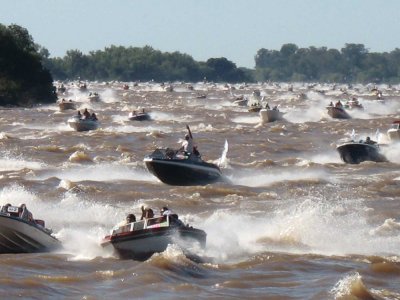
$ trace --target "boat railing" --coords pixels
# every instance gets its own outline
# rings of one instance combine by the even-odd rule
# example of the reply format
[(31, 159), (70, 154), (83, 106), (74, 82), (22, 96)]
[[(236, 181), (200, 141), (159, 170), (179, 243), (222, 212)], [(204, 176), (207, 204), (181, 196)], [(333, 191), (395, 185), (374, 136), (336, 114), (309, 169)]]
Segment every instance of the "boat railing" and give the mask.
[(138, 221), (127, 224), (113, 229), (111, 234), (113, 235), (126, 232), (130, 232), (139, 230), (155, 228), (164, 227), (169, 227), (170, 225), (170, 216), (163, 216), (161, 217), (151, 218)]

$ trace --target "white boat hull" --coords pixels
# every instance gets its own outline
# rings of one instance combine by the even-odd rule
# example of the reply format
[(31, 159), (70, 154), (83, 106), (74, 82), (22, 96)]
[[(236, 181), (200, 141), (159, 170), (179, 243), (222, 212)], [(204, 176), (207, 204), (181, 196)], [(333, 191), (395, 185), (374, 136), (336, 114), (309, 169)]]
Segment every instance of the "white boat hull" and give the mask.
[(99, 126), (98, 121), (82, 119), (80, 119), (73, 117), (68, 120), (68, 123), (70, 127), (79, 132), (84, 131), (96, 130), (98, 127)]
[(29, 223), (20, 219), (6, 216), (0, 216), (0, 253), (24, 253), (47, 252), (60, 247), (61, 246), (61, 242), (52, 236), (44, 230), (35, 225)]
[(259, 112), (260, 118), (262, 123), (266, 123), (273, 122), (279, 120), (281, 120), (283, 117), (283, 113), (277, 110), (267, 109), (261, 109)]

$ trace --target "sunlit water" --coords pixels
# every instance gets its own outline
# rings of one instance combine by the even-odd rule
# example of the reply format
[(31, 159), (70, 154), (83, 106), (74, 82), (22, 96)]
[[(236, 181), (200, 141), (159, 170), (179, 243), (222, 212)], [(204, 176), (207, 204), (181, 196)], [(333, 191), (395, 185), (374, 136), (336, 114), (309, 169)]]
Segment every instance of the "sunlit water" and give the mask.
[[(123, 83), (88, 83), (88, 92), (81, 92), (72, 84), (67, 84), (68, 90), (62, 97), (79, 102), (77, 109), (95, 111), (100, 121), (100, 129), (88, 132), (74, 132), (65, 121), (76, 112), (70, 111), (60, 112), (56, 104), (28, 109), (4, 109), (0, 122), (0, 203), (26, 204), (36, 218), (44, 219), (64, 245), (57, 253), (1, 255), (0, 298), (5, 299), (21, 298), (122, 299), (145, 298), (156, 299), (225, 298), (262, 299), (400, 299), (400, 217), (400, 155), (400, 143), (392, 143), (385, 133), (400, 112), (400, 86), (380, 86), (385, 102), (376, 101), (370, 92), (371, 86), (356, 85), (351, 89), (344, 86), (317, 85), (311, 88), (299, 82), (290, 93), (286, 84), (236, 85), (232, 91), (222, 84), (192, 84), (196, 90), (191, 91), (183, 84), (175, 84), (175, 92), (167, 92), (157, 83), (142, 83), (127, 90), (122, 89)], [(112, 227), (132, 212), (138, 216), (142, 205), (153, 207), (157, 214), (161, 206), (170, 206), (183, 221), (207, 232), (207, 248), (196, 250), (203, 262), (193, 262), (175, 245), (143, 262), (117, 259), (98, 245)], [(166, 186), (147, 171), (143, 162), (143, 157), (158, 147), (178, 148), (180, 139), (184, 136), (186, 124), (190, 126), (203, 159), (217, 163), (223, 155), (222, 171), (230, 183), (188, 187)], [(365, 162), (358, 165), (347, 165), (342, 162), (335, 148), (339, 140), (350, 137), (354, 128), (357, 138), (369, 136), (384, 144), (382, 150), (390, 162), (384, 163)], [(250, 96), (254, 89), (259, 89), (271, 105), (278, 105), (285, 114), (285, 120), (261, 125), (258, 115), (234, 104), (235, 96)], [(351, 120), (335, 120), (326, 115), (326, 106), (330, 101), (345, 100), (355, 95), (365, 107), (364, 111), (350, 111)], [(151, 112), (152, 121), (128, 121), (129, 111), (143, 107)], [(89, 91), (100, 93), (101, 102), (88, 103)], [(207, 93), (207, 99), (196, 99), (197, 93)], [(308, 97), (304, 101), (297, 96), (302, 93)], [(223, 153), (226, 141), (229, 146), (227, 153)]]

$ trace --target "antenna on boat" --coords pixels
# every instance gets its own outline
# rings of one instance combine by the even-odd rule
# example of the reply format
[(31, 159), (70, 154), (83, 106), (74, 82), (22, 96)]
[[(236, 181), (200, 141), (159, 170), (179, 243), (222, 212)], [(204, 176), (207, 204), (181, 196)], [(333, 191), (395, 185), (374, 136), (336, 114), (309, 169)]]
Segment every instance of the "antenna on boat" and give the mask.
[(378, 143), (379, 144), (380, 137), (381, 137), (379, 129), (379, 127), (376, 131), (375, 135), (375, 139)]
[(353, 128), (350, 136), (351, 138), (351, 140), (355, 141), (356, 133), (355, 135), (355, 131)]
[(228, 143), (226, 139), (225, 142), (223, 150), (220, 159), (219, 157), (218, 166), (221, 166), (225, 164), (226, 162), (226, 158), (228, 150)]

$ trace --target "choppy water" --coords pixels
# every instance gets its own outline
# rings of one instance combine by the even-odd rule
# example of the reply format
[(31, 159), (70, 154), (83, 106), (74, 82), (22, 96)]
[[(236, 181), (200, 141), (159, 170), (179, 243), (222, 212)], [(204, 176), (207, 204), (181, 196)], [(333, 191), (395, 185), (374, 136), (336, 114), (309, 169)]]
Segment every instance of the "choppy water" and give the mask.
[[(43, 106), (30, 109), (4, 109), (0, 121), (0, 204), (25, 202), (36, 218), (43, 219), (65, 246), (57, 253), (9, 255), (0, 255), (0, 298), (5, 299), (23, 298), (48, 299), (130, 299), (135, 298), (158, 299), (225, 299), (229, 298), (260, 299), (400, 299), (400, 195), (399, 144), (389, 142), (385, 132), (400, 113), (400, 86), (379, 86), (386, 102), (372, 101), (370, 86), (341, 86), (315, 85), (312, 89), (304, 84), (296, 84), (290, 93), (286, 84), (236, 85), (232, 92), (222, 84), (193, 84), (195, 90), (191, 91), (183, 84), (175, 84), (175, 92), (165, 92), (157, 83), (143, 83), (124, 91), (121, 83), (89, 83), (87, 92), (81, 93), (70, 83), (65, 98), (79, 101), (79, 109), (87, 108), (96, 112), (101, 124), (99, 130), (88, 132), (74, 132), (65, 122), (74, 112), (60, 112), (57, 105)], [(141, 205), (157, 208), (168, 206), (176, 211), (184, 221), (207, 232), (207, 248), (197, 254), (205, 258), (203, 263), (194, 262), (184, 256), (181, 249), (174, 246), (144, 262), (115, 259), (98, 245), (102, 237), (130, 211), (139, 215)], [(142, 158), (158, 147), (179, 147), (178, 141), (185, 133), (186, 124), (190, 125), (196, 142), (205, 160), (216, 162), (220, 158), (226, 139), (230, 145), (223, 172), (232, 182), (190, 187), (167, 186), (147, 172)], [(384, 163), (365, 162), (358, 165), (345, 165), (334, 148), (339, 140), (350, 136), (353, 128), (360, 139), (368, 135), (374, 138), (377, 130), (380, 143), (387, 143), (382, 149), (390, 162)], [(234, 96), (251, 94), (257, 87), (273, 106), (279, 104), (286, 117), (283, 121), (260, 125), (258, 114), (233, 104)], [(351, 111), (352, 120), (335, 120), (326, 115), (325, 106), (331, 101), (348, 98), (356, 95), (366, 109), (361, 112)], [(151, 110), (152, 122), (127, 121), (128, 113), (137, 106)], [(88, 91), (99, 92), (102, 102), (88, 103)], [(196, 99), (197, 93), (207, 93), (207, 99)], [(296, 97), (301, 93), (308, 95), (306, 101)], [(347, 88), (348, 96), (339, 89)]]

